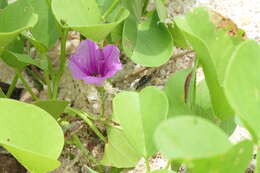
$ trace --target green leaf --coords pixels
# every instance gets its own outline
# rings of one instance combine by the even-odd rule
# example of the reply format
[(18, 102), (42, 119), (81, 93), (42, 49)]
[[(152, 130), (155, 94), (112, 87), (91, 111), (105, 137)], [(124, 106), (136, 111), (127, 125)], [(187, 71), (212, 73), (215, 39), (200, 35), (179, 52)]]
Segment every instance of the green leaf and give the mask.
[(130, 11), (131, 15), (132, 16), (134, 17), (136, 21), (140, 20), (140, 19), (143, 15), (143, 9), (145, 5), (146, 1), (145, 3), (146, 0), (124, 0), (122, 1), (125, 7)]
[(8, 1), (6, 0), (1, 0), (0, 3), (0, 12), (1, 10), (2, 9), (3, 9), (8, 5)]
[(209, 92), (207, 85), (205, 81), (200, 82), (196, 87), (196, 99), (194, 108), (192, 111), (191, 108), (185, 102), (185, 89), (187, 86), (187, 78), (189, 74), (191, 71), (191, 69), (184, 69), (186, 70), (182, 70), (178, 71), (172, 75), (166, 83), (164, 90), (168, 98), (169, 102), (169, 108), (168, 117), (170, 117), (180, 115), (186, 115), (186, 114), (199, 116), (209, 120), (220, 127), (222, 129), (229, 135), (233, 132), (236, 126), (236, 124), (233, 117), (224, 120), (220, 120), (215, 114), (214, 110), (211, 103)]
[(112, 119), (120, 124), (120, 129), (112, 128), (108, 132), (108, 136), (109, 142), (106, 146), (104, 159), (105, 165), (117, 167), (134, 167), (137, 161), (143, 157), (147, 158), (151, 156), (157, 152), (153, 142), (153, 134), (157, 126), (161, 121), (166, 120), (168, 111), (168, 101), (166, 96), (162, 91), (155, 87), (147, 87), (140, 92), (140, 94), (135, 92), (124, 92), (120, 93), (114, 98), (113, 103), (113, 107), (114, 113)]
[(34, 11), (38, 16), (39, 17), (38, 22), (32, 29), (30, 33), (25, 34), (32, 42), (38, 49), (44, 52), (46, 51), (54, 45), (58, 39), (60, 35), (60, 30), (59, 32), (58, 24), (50, 8), (49, 7), (47, 0), (29, 0), (31, 5), (34, 9)]
[(101, 13), (103, 14), (110, 8), (113, 3), (114, 2), (118, 0), (97, 0), (97, 5), (98, 3), (100, 10), (101, 8)]
[[(28, 65), (29, 64), (19, 61), (18, 59), (14, 52), (8, 51), (4, 51), (2, 55), (2, 60), (11, 67), (19, 69), (22, 69)], [(21, 53), (20, 55), (22, 55)], [(25, 56), (27, 56), (26, 54)]]
[(10, 66), (14, 68), (18, 68), (20, 69), (26, 66), (26, 64), (19, 61), (18, 61), (16, 57), (10, 53), (8, 52), (10, 51), (16, 53), (23, 53), (24, 51), (24, 44), (23, 40), (18, 37), (7, 46), (5, 51), (2, 53), (1, 57), (4, 62)]
[(230, 149), (231, 145), (225, 133), (216, 126), (207, 120), (203, 119), (199, 117), (191, 116), (177, 116), (166, 121), (160, 124), (155, 133), (155, 141), (157, 148), (169, 159), (179, 160), (178, 159), (186, 160), (204, 158), (210, 157), (225, 153)]
[(244, 173), (250, 162), (252, 158), (253, 152), (253, 145), (251, 141), (246, 140), (239, 143), (235, 145), (226, 153), (219, 156), (214, 157), (205, 159), (200, 159), (192, 161), (189, 166), (190, 166), (192, 173), (225, 173), (223, 172), (230, 173)]
[(216, 114), (220, 119), (225, 119), (235, 114), (234, 113), (227, 100), (223, 87), (223, 82), (227, 66), (228, 63), (232, 54), (236, 48), (236, 46), (232, 39), (228, 34), (221, 30), (217, 30), (213, 23), (210, 21), (210, 17), (207, 11), (203, 8), (198, 8), (193, 11), (187, 14), (185, 18), (183, 17), (176, 17), (175, 22), (182, 31), (187, 39), (190, 43), (195, 51), (198, 58), (202, 66), (205, 76), (206, 81), (210, 92), (212, 104)]
[(191, 114), (192, 112), (188, 106), (185, 102), (185, 82), (187, 77), (191, 71), (191, 69), (184, 69), (186, 70), (182, 70), (178, 71), (171, 76), (167, 82), (165, 86), (164, 90), (168, 98), (169, 102), (169, 108), (168, 117), (179, 115)]
[(122, 38), (123, 28), (124, 24), (122, 23), (118, 25), (111, 33), (111, 41), (114, 43), (120, 42), (121, 43)]
[(215, 117), (215, 113), (211, 103), (209, 92), (207, 85), (205, 80), (203, 80), (197, 85), (196, 90), (196, 103), (195, 110), (196, 114), (204, 118), (214, 122), (215, 120), (216, 122), (217, 117)]
[(209, 120), (217, 125), (223, 130), (225, 131), (227, 135), (231, 135), (235, 129), (236, 128), (236, 124), (233, 116), (227, 119), (223, 120), (221, 120), (215, 115), (213, 107), (211, 103), (209, 92), (206, 82), (203, 80), (197, 85), (196, 96), (196, 104), (194, 112), (197, 113), (195, 114)]
[(260, 47), (258, 43), (254, 41), (246, 41), (241, 44), (237, 50), (233, 55), (229, 64), (225, 79), (224, 85), (227, 97), (229, 101), (236, 113), (240, 118), (255, 140), (256, 141), (260, 139), (260, 128), (259, 124), (260, 124), (259, 110), (260, 98), (260, 85), (259, 76), (260, 70), (257, 68), (260, 67)]
[(59, 161), (56, 161), (62, 150), (64, 142), (64, 139), (62, 130), (55, 120), (45, 111), (33, 105), (9, 99), (0, 99), (0, 144), (4, 147), (21, 163), (31, 172), (40, 173), (45, 173), (54, 169), (59, 166)]
[(185, 37), (181, 31), (175, 23), (169, 26), (169, 31), (171, 32), (173, 40), (175, 46), (178, 47), (186, 49), (190, 48), (189, 47), (189, 45)]
[(33, 102), (33, 104), (41, 108), (49, 113), (56, 119), (58, 119), (60, 116), (62, 114), (69, 103), (67, 101), (57, 100), (43, 100), (39, 101)]
[(125, 169), (121, 168), (111, 167), (109, 171), (111, 173), (123, 173), (121, 172)]
[(0, 54), (6, 46), (10, 43), (23, 31), (33, 27), (37, 22), (38, 18), (36, 14), (33, 13), (33, 9), (30, 5), (26, 0), (19, 0), (9, 5), (4, 9), (1, 11), (0, 16)]
[(3, 52), (3, 54), (2, 58), (6, 64), (7, 63), (10, 66), (14, 68), (21, 69), (22, 69), (28, 65), (30, 65), (28, 64), (34, 65), (44, 70), (48, 68), (47, 59), (46, 59), (47, 57), (33, 59), (33, 58), (25, 54), (23, 54), (15, 53), (7, 50)]
[(125, 52), (135, 63), (146, 66), (151, 67), (159, 66), (165, 63), (169, 60), (173, 53), (173, 43), (171, 35), (163, 23), (158, 23), (158, 17), (155, 11), (152, 15), (147, 18), (143, 23), (137, 24), (135, 19), (133, 17), (129, 17), (125, 22), (123, 33), (123, 48)]
[(102, 165), (115, 167), (120, 168), (134, 167), (138, 161), (139, 161), (142, 156), (143, 155), (139, 154), (129, 142), (125, 135), (123, 130), (115, 128), (111, 128), (107, 130), (108, 134), (108, 142), (105, 146), (105, 152), (101, 162)]
[(124, 20), (128, 17), (129, 13), (126, 9), (122, 8), (119, 10), (115, 17), (110, 18), (109, 17), (107, 21), (103, 21), (101, 14), (101, 10), (97, 4), (96, 0), (76, 0), (78, 1), (66, 0), (61, 1), (59, 0), (52, 0), (52, 6), (53, 12), (57, 20), (63, 27), (67, 28), (71, 28), (79, 32), (86, 37), (95, 41), (99, 41), (105, 39), (108, 34), (118, 25)]
[(166, 4), (167, 6), (168, 0), (157, 0), (155, 1), (156, 7), (156, 9), (160, 20), (163, 24), (165, 22), (165, 18), (166, 20), (168, 16), (168, 10)]

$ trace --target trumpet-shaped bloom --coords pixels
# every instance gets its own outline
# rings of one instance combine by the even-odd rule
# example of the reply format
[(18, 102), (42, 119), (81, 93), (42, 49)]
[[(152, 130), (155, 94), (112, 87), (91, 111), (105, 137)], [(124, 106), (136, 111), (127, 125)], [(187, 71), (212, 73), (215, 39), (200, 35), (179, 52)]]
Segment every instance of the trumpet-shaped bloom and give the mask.
[(117, 71), (122, 69), (122, 66), (119, 58), (120, 54), (120, 52), (118, 48), (114, 45), (108, 45), (103, 48), (104, 49), (100, 49), (96, 43), (90, 40), (86, 40), (82, 41), (77, 49), (76, 53), (70, 57), (69, 63), (69, 67), (74, 78), (78, 80), (82, 80), (87, 84), (92, 84), (101, 85), (106, 79), (111, 77), (117, 73)]

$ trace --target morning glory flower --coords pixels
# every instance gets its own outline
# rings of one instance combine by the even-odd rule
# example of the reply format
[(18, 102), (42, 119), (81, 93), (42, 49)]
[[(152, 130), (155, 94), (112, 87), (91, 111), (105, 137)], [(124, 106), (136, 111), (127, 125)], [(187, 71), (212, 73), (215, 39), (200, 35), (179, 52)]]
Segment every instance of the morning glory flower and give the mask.
[(69, 62), (69, 67), (71, 71), (73, 77), (78, 80), (82, 80), (87, 84), (92, 84), (101, 85), (106, 79), (111, 77), (117, 73), (117, 71), (121, 70), (122, 68), (119, 57), (120, 53), (119, 49), (114, 45), (108, 45), (106, 46), (102, 49), (100, 49), (96, 43), (90, 40), (85, 40), (81, 42), (76, 51), (76, 53), (71, 56)]

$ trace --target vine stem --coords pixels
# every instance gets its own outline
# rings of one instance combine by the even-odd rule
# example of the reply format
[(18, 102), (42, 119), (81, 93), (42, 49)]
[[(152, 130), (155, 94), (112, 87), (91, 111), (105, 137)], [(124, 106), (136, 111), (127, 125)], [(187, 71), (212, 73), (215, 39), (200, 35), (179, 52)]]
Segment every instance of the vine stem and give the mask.
[(80, 150), (87, 161), (91, 161), (95, 163), (97, 165), (96, 167), (100, 173), (103, 173), (104, 172), (99, 162), (99, 161), (96, 160), (94, 156), (92, 156), (90, 152), (87, 149), (82, 143), (77, 135), (72, 135), (72, 143)]
[(85, 121), (94, 132), (104, 143), (107, 143), (107, 141), (105, 137), (103, 135), (97, 128), (94, 124), (88, 117), (87, 113), (84, 112), (73, 108), (72, 107), (68, 107), (67, 106), (66, 111), (71, 112), (78, 115), (81, 118)]
[(111, 13), (116, 6), (117, 6), (120, 1), (121, 0), (114, 0), (110, 7), (109, 8), (104, 14), (102, 17), (103, 20), (105, 21), (105, 20), (110, 13), (111, 15)]
[(26, 89), (30, 94), (34, 100), (39, 100), (39, 99), (32, 90), (31, 88), (24, 78), (21, 73), (22, 72), (18, 70), (15, 72), (19, 75), (18, 76)]
[(258, 143), (257, 150), (256, 163), (255, 173), (260, 173), (260, 146)]
[(17, 83), (19, 76), (17, 72), (16, 73), (13, 79), (11, 84), (8, 89), (6, 96), (9, 98), (10, 98)]
[(143, 15), (146, 11), (147, 7), (149, 3), (149, 0), (145, 0), (144, 3), (142, 11)]
[[(91, 114), (86, 112), (85, 114), (90, 120), (94, 121), (98, 121), (106, 125), (107, 126), (119, 129), (119, 130), (123, 130), (122, 129), (118, 123), (112, 120), (102, 117), (94, 115)], [(75, 109), (76, 108), (71, 108), (77, 111), (80, 111), (84, 113), (83, 111)], [(68, 109), (67, 110), (68, 112), (72, 112)], [(73, 111), (72, 113), (74, 113)]]
[(54, 82), (53, 95), (53, 99), (56, 100), (57, 98), (58, 93), (59, 83), (64, 71), (66, 63), (66, 43), (69, 29), (65, 28), (63, 30), (61, 41), (60, 58), (60, 64), (57, 76), (56, 77)]
[(105, 89), (101, 87), (97, 87), (97, 89), (99, 93), (100, 98), (100, 102), (101, 106), (100, 105), (101, 109), (100, 113), (101, 111), (100, 115), (102, 115), (100, 117), (104, 118), (105, 117), (104, 113), (105, 115)]
[(169, 159), (165, 167), (164, 166), (164, 170), (168, 170), (170, 166), (172, 161), (170, 160)]
[(151, 171), (149, 160), (150, 159), (145, 159), (146, 169), (146, 173), (150, 173)]
[(97, 161), (90, 153), (86, 148), (81, 142), (78, 136), (76, 135), (72, 135), (72, 140), (75, 146), (81, 150), (83, 154), (86, 158), (86, 159), (91, 161), (95, 163), (99, 163)]
[(51, 99), (52, 95), (52, 91), (51, 84), (49, 76), (49, 72), (47, 69), (44, 73), (46, 83), (47, 83), (48, 92), (47, 95), (48, 93), (48, 98)]

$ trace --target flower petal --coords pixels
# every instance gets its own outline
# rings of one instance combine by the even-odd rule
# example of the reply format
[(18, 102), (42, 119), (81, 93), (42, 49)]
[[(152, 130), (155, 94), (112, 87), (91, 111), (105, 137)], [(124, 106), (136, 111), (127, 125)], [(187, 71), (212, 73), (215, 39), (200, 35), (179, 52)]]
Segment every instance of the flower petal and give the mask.
[(85, 69), (84, 71), (87, 73), (94, 72), (92, 71), (97, 71), (97, 58), (100, 57), (100, 51), (97, 44), (94, 42), (90, 40), (86, 40), (82, 41), (77, 49), (76, 53), (71, 57), (77, 62), (77, 63), (80, 67)]
[(122, 69), (122, 65), (120, 61), (120, 52), (118, 48), (114, 45), (107, 45), (103, 50), (103, 54), (105, 58), (105, 65), (104, 70), (105, 70), (104, 74), (106, 78), (112, 77), (116, 72)]
[(73, 77), (78, 80), (82, 80), (86, 75), (82, 70), (82, 68), (78, 66), (78, 64), (74, 62), (74, 58), (71, 58), (69, 62), (69, 67), (71, 71)]
[(120, 57), (120, 52), (118, 48), (114, 45), (107, 45), (103, 50), (99, 49), (98, 45), (94, 42), (90, 40), (85, 40), (80, 43), (80, 44), (75, 54), (71, 56), (69, 64), (73, 77), (78, 80), (84, 80), (85, 83), (90, 84), (100, 85), (108, 78), (112, 77), (117, 71), (122, 69), (122, 64), (121, 66), (119, 55)]

